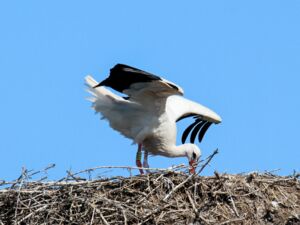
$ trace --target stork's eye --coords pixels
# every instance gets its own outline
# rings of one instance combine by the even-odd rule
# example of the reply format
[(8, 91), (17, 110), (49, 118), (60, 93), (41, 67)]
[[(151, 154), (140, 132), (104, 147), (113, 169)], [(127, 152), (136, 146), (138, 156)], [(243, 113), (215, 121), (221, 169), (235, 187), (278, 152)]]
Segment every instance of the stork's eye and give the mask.
[(197, 155), (195, 154), (197, 153), (193, 152), (192, 157), (193, 160), (196, 160)]

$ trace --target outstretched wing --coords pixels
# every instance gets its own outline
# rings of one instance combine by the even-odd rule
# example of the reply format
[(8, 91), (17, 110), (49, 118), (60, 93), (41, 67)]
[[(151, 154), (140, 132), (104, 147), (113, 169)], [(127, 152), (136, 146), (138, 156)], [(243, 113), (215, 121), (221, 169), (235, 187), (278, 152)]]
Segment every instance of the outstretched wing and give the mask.
[(162, 97), (167, 97), (174, 94), (181, 95), (183, 94), (183, 90), (177, 85), (160, 77), (136, 68), (132, 67), (122, 64), (116, 64), (110, 71), (109, 77), (104, 80), (94, 87), (103, 86), (107, 86), (112, 88), (115, 90), (128, 95), (130, 99), (138, 100), (142, 102), (145, 98), (145, 96), (149, 96), (151, 95), (157, 98)]
[(214, 123), (216, 124), (221, 122), (221, 117), (208, 108), (197, 103), (184, 98), (180, 96), (176, 96), (174, 95), (167, 98), (167, 110), (166, 108), (168, 114), (171, 119), (177, 122), (181, 120), (192, 116), (195, 120), (191, 125), (186, 128), (182, 135), (182, 142), (184, 144), (190, 133), (190, 143), (194, 143), (197, 136), (200, 143), (201, 142), (206, 132), (210, 126)]

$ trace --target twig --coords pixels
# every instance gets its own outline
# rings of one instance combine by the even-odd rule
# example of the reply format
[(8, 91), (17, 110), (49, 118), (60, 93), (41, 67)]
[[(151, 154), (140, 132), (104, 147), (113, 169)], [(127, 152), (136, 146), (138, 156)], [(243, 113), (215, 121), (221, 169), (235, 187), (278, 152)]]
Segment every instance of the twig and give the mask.
[(229, 192), (230, 200), (231, 202), (235, 213), (237, 217), (241, 217), (240, 216), (237, 209), (234, 201), (231, 194)]
[(156, 207), (156, 208), (146, 215), (145, 215), (143, 219), (144, 219), (143, 223), (146, 223), (150, 218), (150, 216), (160, 212), (165, 209), (171, 206), (169, 205), (171, 204), (167, 204), (162, 207)]
[[(174, 188), (169, 194), (167, 194), (163, 200), (163, 201), (167, 201), (171, 196), (174, 193), (186, 183), (193, 177), (196, 175), (194, 174), (190, 175), (189, 176), (189, 177), (181, 183)], [(207, 166), (214, 156), (218, 153), (218, 149), (216, 149), (211, 156), (209, 156), (205, 164), (202, 166), (197, 174), (198, 175), (202, 172), (205, 167)]]
[(127, 218), (125, 210), (123, 209), (122, 211), (124, 219), (124, 225), (127, 225)]
[(90, 223), (90, 225), (93, 225), (94, 218), (95, 214), (96, 208), (93, 209), (92, 217)]
[(197, 174), (198, 176), (200, 174), (209, 163), (215, 155), (219, 153), (218, 147), (213, 153), (213, 154), (209, 156), (206, 162), (200, 169)]
[(234, 218), (236, 219), (231, 219), (223, 222), (218, 225), (220, 225), (233, 224), (231, 223), (242, 221), (246, 218)]
[(147, 168), (141, 167), (123, 166), (101, 166), (95, 167), (88, 169), (80, 171), (75, 173), (71, 173), (70, 171), (67, 171), (72, 177), (80, 174), (89, 172), (94, 171), (100, 169), (122, 169), (133, 170), (137, 170), (141, 169), (151, 171), (160, 171), (165, 172), (172, 171), (178, 169), (183, 169), (188, 167), (180, 163), (180, 165), (173, 166), (168, 168)]
[(87, 202), (89, 206), (93, 208), (93, 210), (94, 210), (98, 213), (99, 213), (100, 216), (102, 220), (105, 225), (109, 225), (109, 224), (103, 215), (101, 211), (101, 210), (98, 209), (93, 203)]
[(99, 209), (99, 212), (100, 216), (103, 221), (105, 225), (109, 225), (109, 224)]
[(191, 196), (187, 190), (185, 190), (186, 193), (190, 202), (195, 213), (196, 217), (198, 217), (198, 211), (195, 205), (194, 201)]
[(32, 212), (26, 216), (16, 223), (16, 224), (20, 224), (21, 223), (25, 220), (29, 218), (33, 215), (36, 214), (36, 213), (41, 211), (47, 208), (49, 206), (45, 205), (43, 206), (40, 208), (39, 208), (36, 210)]

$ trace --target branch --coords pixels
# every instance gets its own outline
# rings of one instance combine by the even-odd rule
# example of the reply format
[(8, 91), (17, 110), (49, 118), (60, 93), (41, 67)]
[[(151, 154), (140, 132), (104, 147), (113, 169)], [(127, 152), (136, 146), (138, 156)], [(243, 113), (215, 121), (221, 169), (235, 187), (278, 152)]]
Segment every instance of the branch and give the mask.
[(189, 177), (181, 183), (174, 188), (169, 194), (167, 194), (163, 200), (165, 201), (169, 199), (173, 193), (174, 193), (179, 189), (193, 177), (200, 174), (209, 163), (216, 154), (218, 154), (218, 149), (216, 149), (213, 153), (213, 154), (208, 157), (206, 163), (202, 166), (197, 174), (195, 174), (189, 175)]

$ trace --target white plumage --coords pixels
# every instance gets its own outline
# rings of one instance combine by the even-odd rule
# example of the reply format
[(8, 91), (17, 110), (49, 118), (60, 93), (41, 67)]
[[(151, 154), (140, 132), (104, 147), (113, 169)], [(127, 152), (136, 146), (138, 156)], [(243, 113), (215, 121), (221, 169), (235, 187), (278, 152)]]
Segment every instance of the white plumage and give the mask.
[[(215, 112), (195, 102), (189, 100), (182, 97), (183, 93), (182, 88), (167, 80), (144, 71), (126, 65), (118, 64), (111, 69), (109, 77), (99, 83), (90, 76), (85, 77), (88, 91), (93, 95), (88, 99), (93, 102), (93, 107), (95, 111), (101, 113), (103, 118), (107, 119), (111, 127), (132, 140), (139, 145), (136, 160), (137, 167), (142, 167), (141, 160), (141, 152), (144, 148), (144, 167), (149, 167), (147, 159), (149, 153), (155, 155), (161, 155), (169, 157), (187, 157), (191, 166), (190, 172), (194, 172), (194, 165), (198, 160), (201, 154), (200, 149), (193, 143), (197, 135), (200, 142), (206, 131), (212, 123), (221, 123), (221, 118)], [(177, 136), (176, 122), (182, 119), (191, 116), (195, 117), (195, 122), (187, 128), (182, 137), (183, 144), (191, 131), (191, 143), (176, 146), (176, 134)], [(103, 86), (107, 86), (112, 88), (127, 95), (127, 97), (121, 97), (113, 93)], [(142, 168), (139, 172), (143, 173)]]

